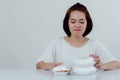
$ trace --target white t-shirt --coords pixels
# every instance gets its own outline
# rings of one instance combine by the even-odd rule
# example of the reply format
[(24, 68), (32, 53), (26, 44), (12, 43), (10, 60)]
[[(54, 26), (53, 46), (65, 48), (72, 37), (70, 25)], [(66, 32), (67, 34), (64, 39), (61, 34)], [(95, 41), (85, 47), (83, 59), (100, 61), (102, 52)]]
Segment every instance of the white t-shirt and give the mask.
[(111, 61), (117, 61), (112, 55), (104, 46), (104, 45), (97, 41), (92, 39), (89, 39), (88, 41), (84, 46), (77, 48), (69, 45), (68, 42), (67, 43), (63, 37), (61, 38), (59, 38), (53, 41), (44, 52), (38, 59), (37, 62), (41, 61), (50, 62), (61, 62), (67, 65), (71, 65), (72, 61), (73, 63), (75, 59), (82, 57), (89, 56), (91, 54), (95, 54), (99, 55), (102, 62), (105, 63)]

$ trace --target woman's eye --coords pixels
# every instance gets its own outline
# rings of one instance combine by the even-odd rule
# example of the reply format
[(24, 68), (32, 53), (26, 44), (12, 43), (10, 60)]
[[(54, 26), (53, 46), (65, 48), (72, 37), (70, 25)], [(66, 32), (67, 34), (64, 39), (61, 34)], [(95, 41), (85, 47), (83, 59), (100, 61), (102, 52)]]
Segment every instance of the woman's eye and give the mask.
[(79, 22), (82, 24), (84, 24), (84, 22)]
[(76, 22), (72, 22), (72, 21), (70, 22), (74, 24)]

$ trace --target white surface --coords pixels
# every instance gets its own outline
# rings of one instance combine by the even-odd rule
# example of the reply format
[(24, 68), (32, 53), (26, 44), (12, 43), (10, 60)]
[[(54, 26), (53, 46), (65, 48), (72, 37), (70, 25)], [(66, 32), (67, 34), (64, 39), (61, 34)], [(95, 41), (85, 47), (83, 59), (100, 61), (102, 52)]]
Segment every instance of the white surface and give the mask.
[(35, 59), (42, 54), (42, 53), (47, 46), (55, 37), (59, 36), (64, 35), (64, 33), (62, 29), (62, 24), (65, 13), (68, 8), (72, 5), (77, 2), (80, 2), (86, 5), (91, 14), (93, 20), (94, 26), (94, 28), (90, 36), (103, 42), (113, 54), (116, 58), (120, 60), (120, 36), (117, 34), (120, 34), (120, 0), (51, 0), (4, 0), (0, 0), (0, 69), (7, 69), (26, 68), (26, 69), (35, 67)]
[(105, 71), (103, 73), (102, 71), (98, 72), (95, 74), (84, 76), (75, 75), (61, 76), (54, 76), (52, 72), (50, 71), (35, 70), (27, 70), (23, 69), (25, 70), (21, 69), (22, 70), (18, 69), (14, 70), (14, 69), (12, 70), (0, 70), (0, 80), (120, 80), (120, 70)]
[(69, 74), (69, 72), (63, 72), (53, 71), (54, 75), (59, 76), (64, 76)]

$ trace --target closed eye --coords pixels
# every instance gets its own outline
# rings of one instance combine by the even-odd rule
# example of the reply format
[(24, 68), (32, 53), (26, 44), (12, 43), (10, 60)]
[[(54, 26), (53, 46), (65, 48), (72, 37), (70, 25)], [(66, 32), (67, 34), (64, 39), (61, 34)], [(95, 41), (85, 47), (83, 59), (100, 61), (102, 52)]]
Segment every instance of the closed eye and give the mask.
[(86, 22), (81, 22), (79, 23), (84, 24)]
[(71, 21), (72, 24), (73, 22), (73, 24), (77, 22), (73, 21)]

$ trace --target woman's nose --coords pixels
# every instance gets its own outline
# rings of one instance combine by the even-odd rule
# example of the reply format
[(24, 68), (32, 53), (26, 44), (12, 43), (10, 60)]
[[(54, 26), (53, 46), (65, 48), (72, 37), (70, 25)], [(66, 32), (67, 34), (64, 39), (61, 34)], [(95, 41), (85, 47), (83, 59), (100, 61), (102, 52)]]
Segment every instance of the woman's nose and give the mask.
[(76, 27), (81, 27), (80, 23), (76, 23)]

